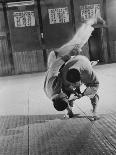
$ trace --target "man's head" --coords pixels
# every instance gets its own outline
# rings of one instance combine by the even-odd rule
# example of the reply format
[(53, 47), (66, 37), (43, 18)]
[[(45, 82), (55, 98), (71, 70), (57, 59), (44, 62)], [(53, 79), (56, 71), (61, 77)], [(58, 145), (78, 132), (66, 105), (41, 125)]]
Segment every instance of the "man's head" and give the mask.
[(76, 83), (80, 81), (80, 73), (77, 69), (73, 68), (71, 69), (69, 69), (66, 76), (66, 80), (72, 83)]
[(65, 110), (68, 106), (68, 102), (69, 102), (66, 95), (63, 93), (61, 93), (57, 95), (52, 99), (54, 107), (57, 111), (61, 111)]

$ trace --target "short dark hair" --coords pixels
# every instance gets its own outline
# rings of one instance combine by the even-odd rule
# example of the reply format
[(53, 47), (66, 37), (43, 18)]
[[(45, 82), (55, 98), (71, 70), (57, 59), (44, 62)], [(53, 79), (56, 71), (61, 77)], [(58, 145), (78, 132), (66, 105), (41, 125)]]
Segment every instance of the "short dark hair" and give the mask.
[(53, 101), (52, 99), (54, 107), (57, 111), (61, 111), (65, 110), (68, 106), (68, 100), (65, 98), (56, 97), (55, 99), (54, 97)]
[(70, 81), (68, 82), (74, 83), (80, 81), (80, 72), (76, 69), (75, 68), (73, 69), (68, 70), (66, 77), (67, 81)]

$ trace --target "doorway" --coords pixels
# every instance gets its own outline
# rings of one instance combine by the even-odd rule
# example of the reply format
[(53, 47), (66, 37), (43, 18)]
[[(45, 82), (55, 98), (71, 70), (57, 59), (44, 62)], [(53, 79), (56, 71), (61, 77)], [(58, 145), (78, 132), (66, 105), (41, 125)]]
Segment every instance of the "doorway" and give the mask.
[(101, 32), (100, 28), (95, 28), (93, 32), (92, 33), (91, 37), (90, 37), (88, 42), (89, 46), (90, 61), (94, 61), (99, 60), (101, 63), (102, 61), (102, 43), (101, 36)]

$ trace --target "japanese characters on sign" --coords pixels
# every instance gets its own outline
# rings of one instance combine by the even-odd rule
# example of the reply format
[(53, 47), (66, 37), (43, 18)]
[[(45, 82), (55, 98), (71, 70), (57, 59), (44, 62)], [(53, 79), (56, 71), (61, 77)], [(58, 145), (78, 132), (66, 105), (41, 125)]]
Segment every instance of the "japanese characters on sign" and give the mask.
[(13, 13), (14, 19), (15, 28), (16, 27), (24, 27), (35, 26), (35, 20), (34, 11), (24, 11), (20, 12), (15, 12)]
[(85, 21), (92, 17), (97, 13), (99, 13), (101, 16), (100, 5), (101, 4), (89, 4), (91, 5), (86, 5), (80, 6), (81, 14), (81, 21)]
[(52, 9), (48, 9), (49, 19), (49, 23), (52, 24), (63, 23), (65, 23), (69, 22), (69, 12), (68, 7), (63, 7), (65, 8), (58, 8)]

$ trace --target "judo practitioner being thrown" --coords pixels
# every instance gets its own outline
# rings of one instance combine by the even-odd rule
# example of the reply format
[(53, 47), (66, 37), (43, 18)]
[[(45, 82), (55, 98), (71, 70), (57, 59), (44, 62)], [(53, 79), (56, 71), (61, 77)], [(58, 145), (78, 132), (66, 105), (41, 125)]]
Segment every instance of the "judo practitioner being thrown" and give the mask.
[[(48, 59), (48, 68), (45, 79), (44, 86), (44, 90), (48, 98), (52, 101), (54, 108), (58, 111), (62, 111), (66, 110), (67, 112), (67, 117), (71, 118), (72, 117), (74, 116), (73, 111), (73, 103), (74, 103), (71, 96), (75, 96), (73, 97), (78, 99), (84, 96), (88, 96), (90, 99), (92, 106), (92, 111), (95, 115), (96, 110), (96, 106), (99, 100), (99, 96), (98, 96), (97, 92), (99, 88), (99, 81), (97, 76), (88, 58), (85, 56), (80, 55), (81, 50), (84, 45), (88, 40), (91, 35), (92, 31), (94, 30), (93, 25), (94, 24), (99, 23), (103, 24), (105, 23), (103, 19), (99, 16), (97, 16), (90, 19), (81, 25), (81, 26), (77, 31), (74, 37), (67, 43), (54, 51), (51, 52)], [(86, 87), (86, 88), (83, 93), (82, 91), (81, 93), (80, 88), (83, 83)]]

